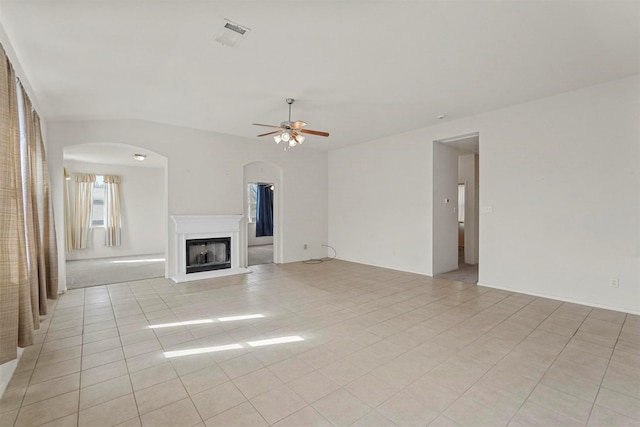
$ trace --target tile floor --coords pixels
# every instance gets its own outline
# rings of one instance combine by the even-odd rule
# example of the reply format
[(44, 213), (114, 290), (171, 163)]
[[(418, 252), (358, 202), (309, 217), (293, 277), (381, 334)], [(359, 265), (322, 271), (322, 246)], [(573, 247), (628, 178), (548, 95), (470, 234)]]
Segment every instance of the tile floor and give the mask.
[(438, 277), (461, 282), (476, 284), (478, 281), (478, 264), (465, 264), (464, 249), (463, 247), (458, 247), (458, 269), (438, 275)]
[[(37, 334), (37, 344), (27, 348), (0, 405), (0, 426), (351, 426), (640, 426), (640, 317), (462, 283), (339, 261), (317, 264), (263, 265), (250, 274), (175, 285), (163, 278), (72, 290), (61, 297)], [(207, 323), (148, 328), (154, 325), (205, 319)], [(287, 337), (289, 342), (267, 345), (263, 340)], [(200, 349), (200, 353), (179, 356), (171, 352)], [(227, 316), (255, 316), (233, 320)]]
[(458, 269), (438, 275), (438, 277), (442, 278), (466, 283), (475, 284), (478, 282), (478, 264), (473, 265), (469, 264), (461, 263)]

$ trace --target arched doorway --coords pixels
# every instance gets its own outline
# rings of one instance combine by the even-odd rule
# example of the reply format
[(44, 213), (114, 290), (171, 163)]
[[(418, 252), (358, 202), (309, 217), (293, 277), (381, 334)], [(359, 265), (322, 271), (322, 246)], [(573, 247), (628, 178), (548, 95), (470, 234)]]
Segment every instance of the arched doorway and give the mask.
[[(265, 263), (265, 254), (269, 255), (268, 246), (272, 245), (272, 262), (281, 263), (283, 258), (282, 247), (282, 237), (283, 233), (282, 220), (282, 168), (272, 163), (259, 161), (250, 163), (244, 166), (243, 195), (244, 230), (242, 242), (244, 257), (243, 261), (245, 267), (257, 263)], [(255, 214), (253, 213), (251, 187), (261, 184), (271, 189), (273, 197), (273, 231), (272, 236), (256, 236)], [(249, 259), (249, 246), (255, 247), (256, 259)]]
[(68, 189), (70, 206), (65, 205), (64, 235), (68, 237), (69, 221), (73, 221), (75, 192), (75, 177), (79, 174), (92, 174), (98, 178), (107, 175), (120, 177), (120, 189), (122, 216), (122, 227), (120, 244), (115, 246), (105, 245), (105, 229), (101, 226), (99, 216), (94, 211), (100, 211), (99, 190), (92, 197), (91, 228), (88, 233), (87, 246), (81, 249), (73, 249), (65, 253), (67, 288), (73, 288), (145, 279), (155, 277), (167, 277), (166, 251), (167, 231), (167, 158), (157, 153), (134, 145), (114, 143), (88, 143), (63, 147), (63, 164), (67, 179), (63, 185)]

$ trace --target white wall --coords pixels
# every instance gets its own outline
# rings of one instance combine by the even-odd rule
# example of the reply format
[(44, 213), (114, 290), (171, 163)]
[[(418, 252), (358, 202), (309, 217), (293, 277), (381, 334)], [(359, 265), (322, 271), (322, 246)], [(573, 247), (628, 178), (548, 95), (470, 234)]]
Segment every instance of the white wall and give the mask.
[[(165, 253), (166, 236), (165, 217), (165, 194), (164, 169), (158, 168), (124, 166), (120, 165), (107, 165), (65, 160), (64, 165), (72, 175), (77, 173), (90, 173), (102, 175), (121, 175), (122, 232), (121, 237), (121, 245), (117, 247), (104, 247), (105, 233), (103, 227), (92, 229), (89, 248), (72, 251), (65, 256), (70, 260)], [(75, 195), (75, 182), (72, 177), (69, 188), (72, 208)]]
[[(116, 120), (110, 121), (50, 122), (48, 135), (49, 145), (49, 162), (52, 173), (59, 177), (53, 184), (53, 193), (57, 203), (56, 210), (62, 211), (62, 155), (64, 147), (85, 143), (106, 142), (127, 144), (149, 149), (168, 158), (168, 215), (187, 214), (244, 214), (244, 165), (257, 161), (269, 161), (282, 168), (281, 198), (283, 229), (283, 263), (309, 259), (308, 252), (303, 250), (303, 244), (307, 243), (318, 251), (313, 256), (325, 255), (327, 251), (320, 246), (327, 241), (327, 153), (300, 147), (284, 152), (270, 140), (254, 140), (138, 120)], [(169, 263), (172, 255), (170, 250), (167, 254)]]
[(431, 274), (431, 223), (432, 219), (431, 186), (431, 170), (432, 148), (429, 140), (425, 140), (418, 134), (409, 133), (392, 138), (388, 138), (329, 152), (329, 244), (335, 248), (338, 259), (426, 274)]
[[(640, 75), (583, 89), (440, 125), (333, 151), (329, 155), (329, 243), (337, 249), (338, 258), (433, 275), (431, 222), (432, 198), (432, 167), (430, 151), (434, 141), (477, 132), (480, 136), (480, 207), (492, 207), (493, 213), (480, 213), (480, 283), (499, 288), (636, 313), (640, 312), (640, 135)], [(621, 280), (619, 289), (609, 286), (612, 277)]]

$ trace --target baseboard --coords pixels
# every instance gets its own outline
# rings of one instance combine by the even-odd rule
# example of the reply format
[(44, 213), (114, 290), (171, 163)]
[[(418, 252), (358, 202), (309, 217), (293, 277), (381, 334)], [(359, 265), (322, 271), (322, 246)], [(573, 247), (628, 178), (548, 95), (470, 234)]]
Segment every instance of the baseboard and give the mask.
[(0, 399), (1, 399), (17, 367), (19, 361), (24, 349), (19, 347), (17, 349), (17, 358), (1, 365), (0, 366)]
[(632, 310), (618, 307), (614, 307), (601, 304), (588, 303), (583, 301), (564, 298), (556, 295), (552, 295), (532, 292), (518, 289), (519, 290), (494, 285), (486, 284), (478, 282), (476, 285), (490, 288), (512, 292), (522, 294), (538, 297), (556, 300), (591, 307), (626, 313), (634, 315), (640, 315), (640, 311)]

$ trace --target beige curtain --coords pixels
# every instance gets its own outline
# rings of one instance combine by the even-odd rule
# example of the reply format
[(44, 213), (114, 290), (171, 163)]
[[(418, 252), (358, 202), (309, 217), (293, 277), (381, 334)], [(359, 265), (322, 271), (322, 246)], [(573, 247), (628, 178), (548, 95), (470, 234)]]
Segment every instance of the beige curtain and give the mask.
[(80, 249), (87, 248), (91, 225), (93, 184), (96, 178), (94, 174), (75, 174), (75, 198), (73, 222), (73, 249)]
[(45, 302), (44, 310), (41, 309), (40, 314), (47, 314), (46, 299), (41, 296), (43, 295), (56, 300), (58, 293), (58, 268), (57, 243), (53, 210), (50, 188), (50, 179), (46, 159), (46, 155), (39, 116), (32, 108), (31, 101), (25, 96), (29, 111), (31, 111), (30, 119), (27, 123), (33, 130), (33, 140), (29, 141), (29, 151), (34, 154), (31, 168), (32, 184), (30, 191), (35, 195), (34, 220), (38, 222), (39, 234), (35, 235), (38, 264), (38, 279), (40, 290), (40, 303)]
[(31, 312), (31, 302), (24, 290), (28, 285), (24, 233), (24, 229), (20, 220), (20, 210), (18, 202), (20, 195), (17, 177), (20, 173), (20, 138), (15, 75), (3, 49), (0, 49), (0, 363), (4, 363), (17, 357), (17, 347), (21, 337), (23, 344), (28, 345), (32, 340), (33, 317), (23, 315)]
[[(23, 206), (27, 249), (27, 263), (29, 279), (31, 290), (30, 294), (32, 306), (39, 307), (39, 312), (45, 314), (47, 310), (47, 303), (46, 298), (41, 299), (40, 295), (46, 295), (46, 291), (41, 286), (39, 279), (39, 270), (41, 266), (38, 254), (38, 245), (40, 233), (40, 222), (38, 216), (38, 192), (34, 191), (37, 187), (36, 161), (34, 129), (32, 125), (33, 119), (30, 102), (19, 84), (18, 86), (19, 104), (23, 114), (23, 119), (20, 124), (22, 156), (26, 156), (23, 160), (23, 167), (26, 166), (26, 173), (22, 173)], [(33, 310), (33, 319), (36, 326), (39, 320), (39, 313)]]
[(105, 191), (105, 213), (104, 217), (105, 231), (105, 246), (120, 246), (121, 242), (121, 231), (122, 221), (121, 208), (120, 185), (121, 179), (119, 176), (109, 175), (104, 175)]
[(64, 167), (64, 184), (63, 188), (64, 194), (64, 209), (65, 231), (65, 252), (68, 253), (73, 249), (73, 225), (71, 217), (71, 206), (70, 199), (69, 184), (71, 177), (67, 169)]
[(0, 365), (17, 357), (17, 346), (24, 347), (33, 344), (33, 330), (39, 328), (40, 316), (47, 313), (47, 298), (57, 298), (57, 255), (48, 177), (39, 119), (32, 109), (31, 103), (19, 84), (4, 51), (0, 45)]

